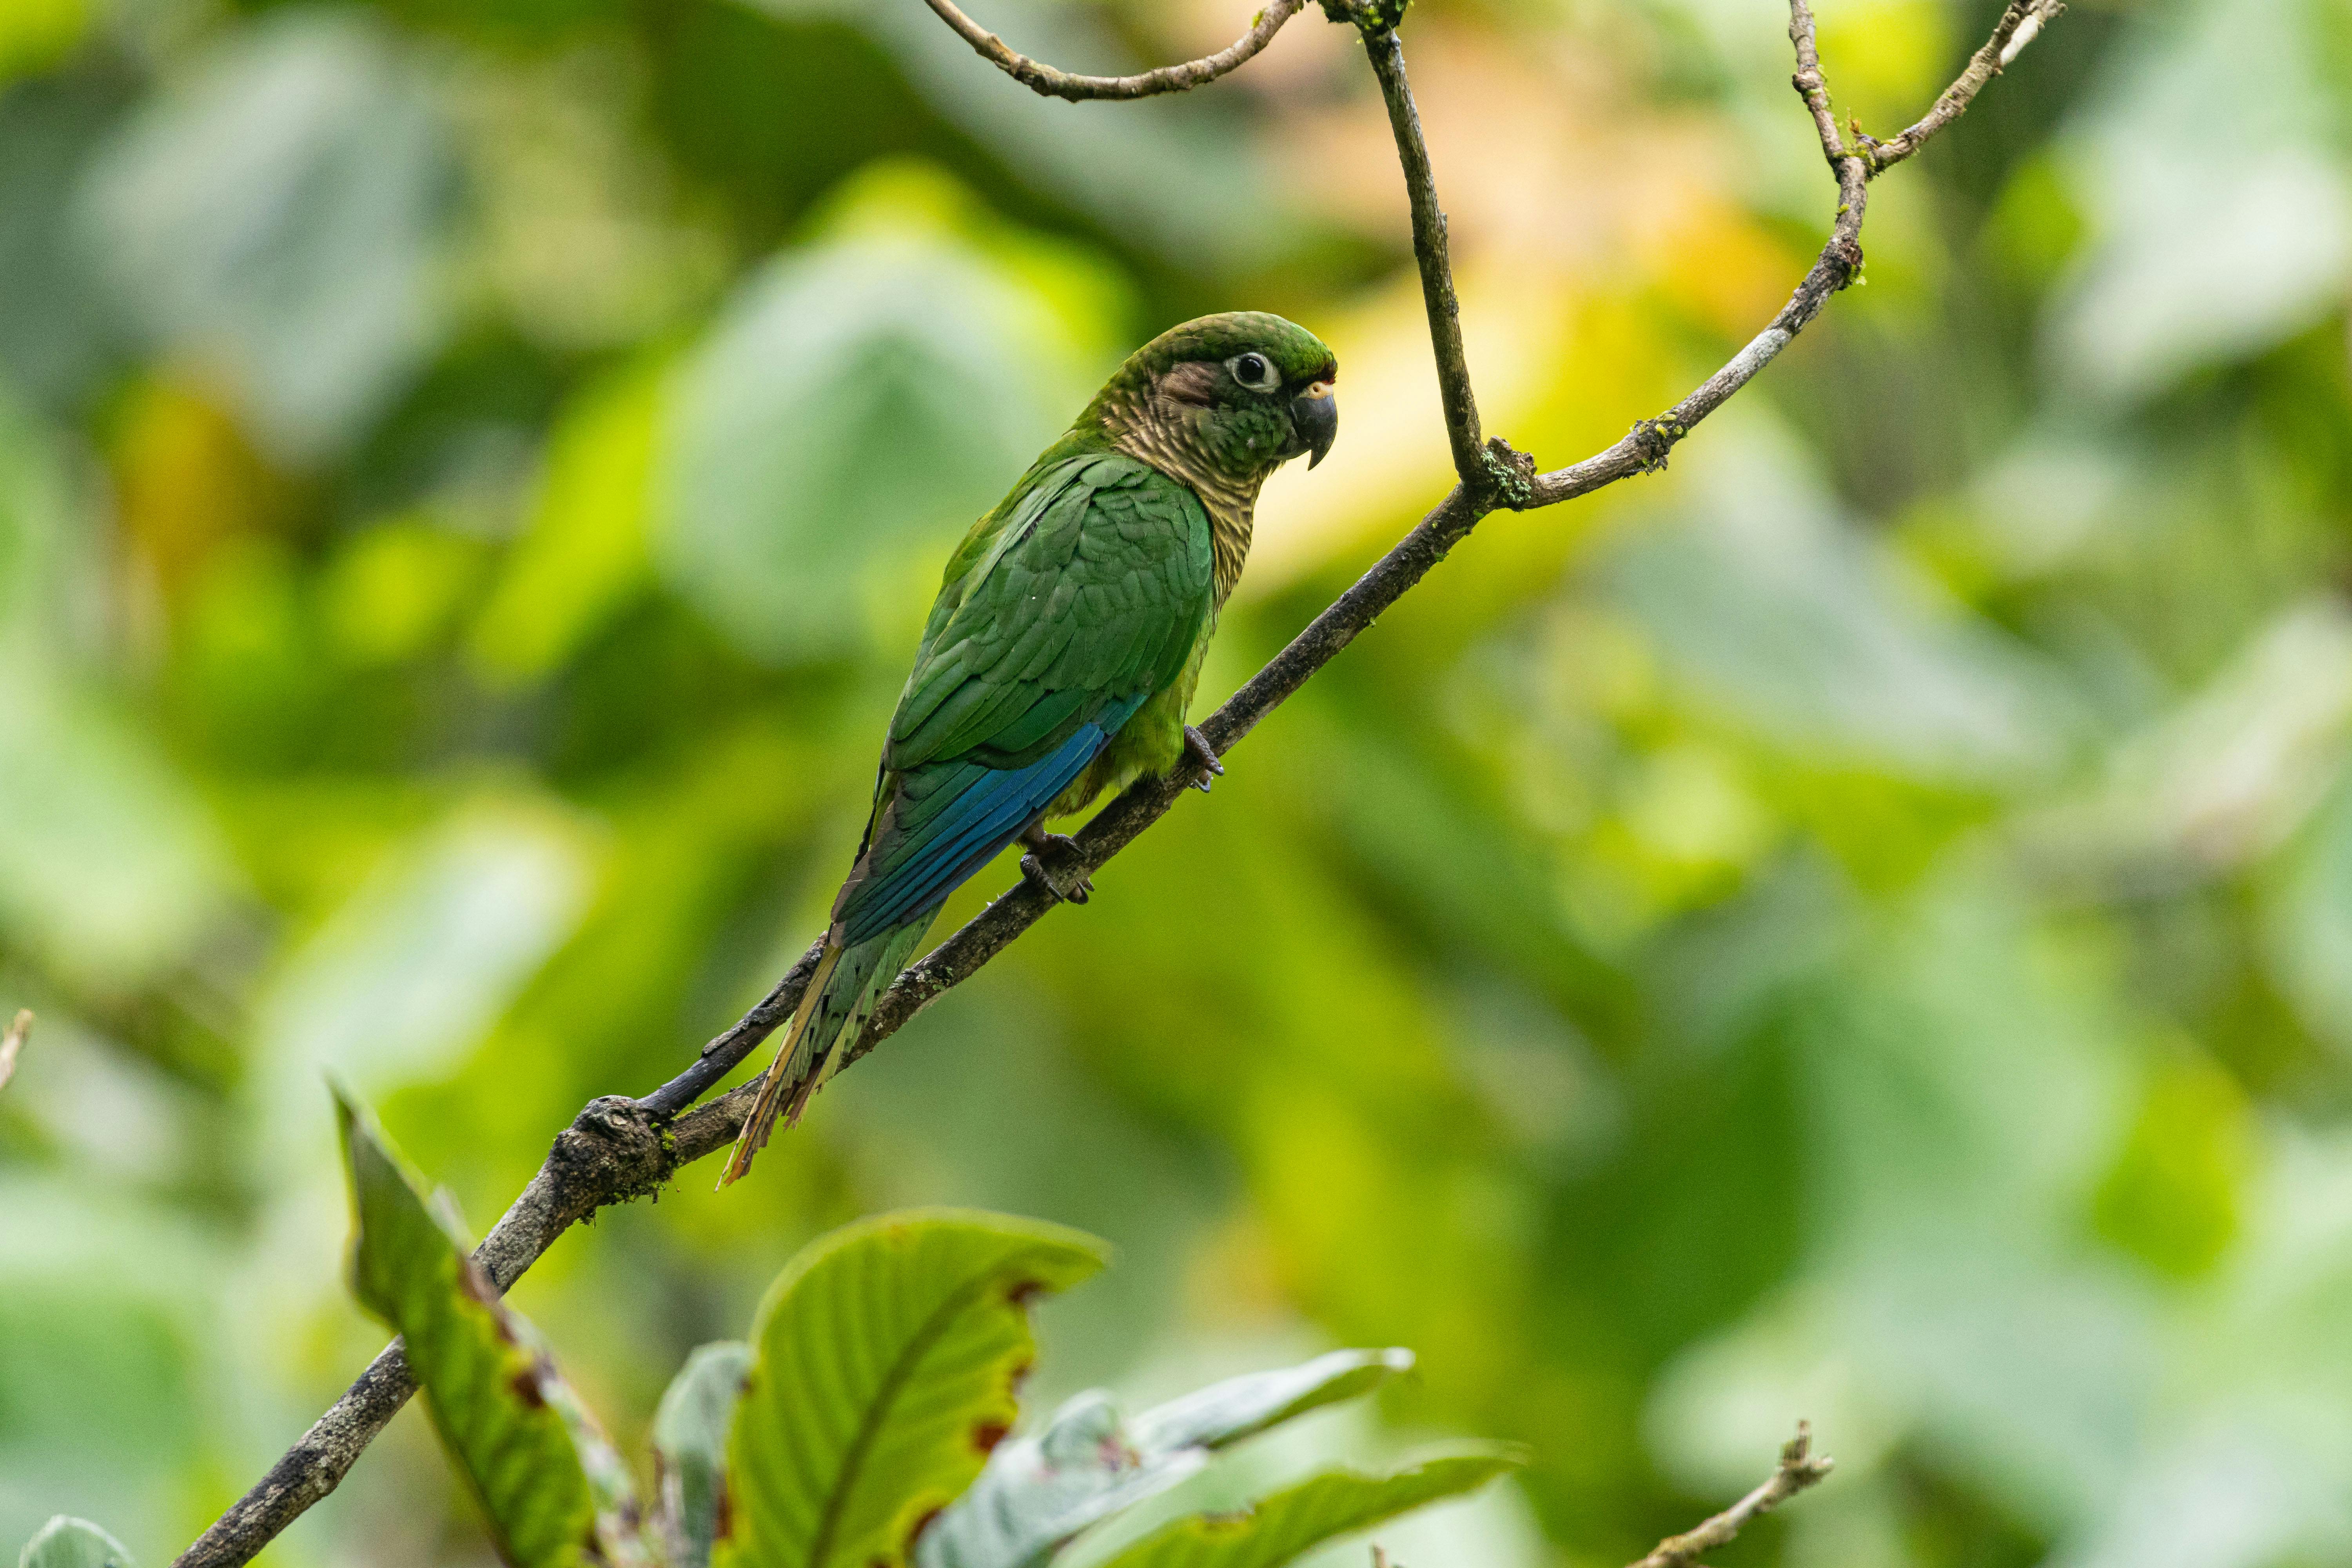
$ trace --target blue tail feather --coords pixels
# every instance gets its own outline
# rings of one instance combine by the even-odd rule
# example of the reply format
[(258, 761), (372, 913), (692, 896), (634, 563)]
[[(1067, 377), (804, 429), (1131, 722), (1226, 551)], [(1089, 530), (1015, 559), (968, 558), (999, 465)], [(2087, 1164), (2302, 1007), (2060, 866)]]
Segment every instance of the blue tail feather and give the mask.
[(959, 885), (983, 866), (1070, 784), (1142, 704), (1142, 693), (1110, 703), (1093, 721), (1080, 726), (1056, 751), (1022, 768), (986, 771), (922, 828), (915, 845), (874, 848), (900, 861), (855, 890), (837, 912), (841, 940), (851, 944), (862, 942), (941, 902)]

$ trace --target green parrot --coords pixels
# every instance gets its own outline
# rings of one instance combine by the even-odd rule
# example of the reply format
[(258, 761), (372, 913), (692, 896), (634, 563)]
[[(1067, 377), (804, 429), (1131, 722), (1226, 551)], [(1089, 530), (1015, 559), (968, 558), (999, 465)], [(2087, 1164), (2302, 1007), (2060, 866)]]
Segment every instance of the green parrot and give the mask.
[(1043, 826), (1139, 776), (1184, 773), (1202, 790), (1223, 768), (1185, 716), (1219, 613), (1244, 569), (1260, 485), (1281, 462), (1304, 454), (1319, 463), (1336, 437), (1335, 357), (1311, 332), (1271, 313), (1237, 312), (1204, 317), (1168, 331), (1135, 353), (997, 506), (976, 522), (949, 562), (884, 745), (871, 816), (855, 863), (835, 902), (822, 956), (721, 1178), (722, 1187), (745, 1174), (780, 1113), (795, 1121), (831, 1063), (852, 1048), (878, 995), (908, 962), (948, 895), (1017, 837), (1030, 848), (1022, 869), (1060, 897), (1082, 903), (1092, 889), (1068, 865), (1073, 841)]

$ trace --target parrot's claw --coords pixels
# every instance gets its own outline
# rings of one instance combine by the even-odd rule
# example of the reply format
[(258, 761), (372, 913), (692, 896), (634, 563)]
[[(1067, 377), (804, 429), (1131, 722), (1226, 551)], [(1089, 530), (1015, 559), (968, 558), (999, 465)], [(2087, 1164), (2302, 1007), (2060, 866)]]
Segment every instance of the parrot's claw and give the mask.
[(1208, 794), (1214, 778), (1223, 776), (1226, 771), (1213, 748), (1197, 727), (1188, 725), (1184, 728), (1183, 762), (1190, 764), (1191, 775), (1187, 781), (1193, 788)]
[[(1021, 841), (1032, 849), (1019, 863), (1024, 875), (1056, 899), (1076, 904), (1087, 903), (1093, 890), (1089, 876), (1070, 869), (1079, 855), (1075, 839), (1069, 836), (1049, 833), (1035, 826), (1022, 835)], [(1065, 871), (1059, 877), (1048, 863), (1061, 862)]]

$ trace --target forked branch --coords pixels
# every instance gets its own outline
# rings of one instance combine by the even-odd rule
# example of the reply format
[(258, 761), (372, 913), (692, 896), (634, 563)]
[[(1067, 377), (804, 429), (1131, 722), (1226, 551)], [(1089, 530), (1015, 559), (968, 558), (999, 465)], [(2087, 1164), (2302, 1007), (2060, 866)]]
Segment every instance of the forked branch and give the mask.
[(1881, 143), (1864, 135), (1857, 138), (1874, 174), (1911, 156), (1931, 137), (1959, 116), (1983, 88), (2016, 58), (2047, 23), (2064, 11), (2063, 0), (2034, 0), (2031, 4), (2009, 5), (1987, 43), (1975, 53), (1959, 77), (1939, 97), (1922, 119), (1891, 140)]
[[(1797, 85), (1836, 178), (1839, 204), (1827, 243), (1779, 314), (1683, 401), (1600, 453), (1545, 474), (1498, 439), (1484, 444), (1464, 353), (1445, 227), (1395, 32), (1403, 0), (1322, 0), (1327, 12), (1359, 27), (1384, 95), (1412, 203), (1413, 239), (1458, 484), (1394, 547), (1200, 726), (1215, 752), (1225, 753), (1418, 582), (1491, 511), (1553, 505), (1662, 466), (1674, 446), (1769, 363), (1862, 268), (1860, 237), (1871, 176), (1911, 154), (1951, 121), (2059, 9), (2055, 0), (2011, 0), (1990, 38), (1921, 121), (1890, 142), (1845, 144), (1836, 129), (1807, 0), (1790, 0)], [(817, 959), (814, 946), (745, 1016), (707, 1045), (685, 1072), (640, 1100), (610, 1096), (592, 1102), (557, 1139), (548, 1160), (475, 1254), (489, 1279), (503, 1291), (567, 1229), (604, 1206), (656, 1191), (678, 1170), (732, 1142), (756, 1090), (749, 1084), (697, 1108), (696, 1102), (793, 1015)], [(245, 1562), (336, 1484), (415, 1386), (396, 1340), (255, 1488), (184, 1552), (174, 1568), (224, 1568)], [(969, 978), (1055, 906), (1052, 897), (1024, 878), (900, 976), (882, 996), (845, 1066), (870, 1051), (944, 992)], [(1142, 97), (1213, 81), (1255, 56), (1305, 0), (1274, 0), (1245, 37), (1218, 55), (1130, 78), (1075, 77), (1013, 53), (947, 0), (926, 1), (983, 56), (1039, 93), (1070, 99)], [(1827, 1461), (1809, 1461), (1802, 1429), (1773, 1479), (1725, 1514), (1663, 1545), (1635, 1568), (1677, 1568), (1827, 1471)], [(1078, 872), (1092, 873), (1166, 813), (1186, 791), (1180, 783), (1144, 779), (1101, 809), (1076, 837)]]

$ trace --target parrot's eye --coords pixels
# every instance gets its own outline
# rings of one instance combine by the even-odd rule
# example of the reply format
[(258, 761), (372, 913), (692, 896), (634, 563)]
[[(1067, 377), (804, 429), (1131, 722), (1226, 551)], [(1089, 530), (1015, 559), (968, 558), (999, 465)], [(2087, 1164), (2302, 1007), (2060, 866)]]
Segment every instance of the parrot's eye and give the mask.
[(1279, 374), (1264, 356), (1255, 353), (1246, 353), (1227, 363), (1228, 366), (1236, 382), (1245, 388), (1255, 391), (1270, 391), (1279, 384)]

